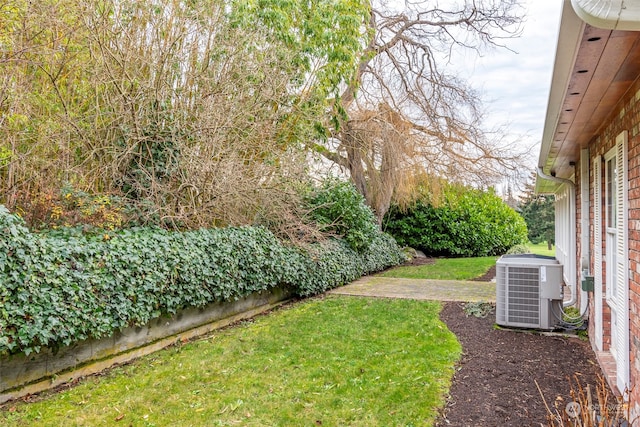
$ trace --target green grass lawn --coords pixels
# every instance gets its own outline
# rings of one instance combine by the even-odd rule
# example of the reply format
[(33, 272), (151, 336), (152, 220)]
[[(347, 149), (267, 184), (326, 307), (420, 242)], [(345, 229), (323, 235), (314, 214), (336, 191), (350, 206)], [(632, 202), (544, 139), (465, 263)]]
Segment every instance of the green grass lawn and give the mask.
[(137, 426), (431, 426), (444, 400), (461, 348), (455, 337), (438, 318), (441, 305), (433, 302), (342, 297), (329, 297), (306, 301), (218, 332), (204, 339), (156, 353), (125, 366), (113, 369), (103, 376), (87, 378), (78, 386), (63, 392), (52, 394), (39, 402), (11, 404), (0, 412), (0, 426), (89, 426), (112, 425)]
[(553, 246), (551, 250), (549, 250), (546, 242), (541, 242), (543, 243), (536, 244), (530, 243), (527, 245), (530, 249), (532, 253), (540, 255), (551, 256), (555, 256), (555, 245)]
[(470, 280), (482, 275), (489, 270), (489, 268), (495, 264), (497, 257), (492, 256), (488, 257), (462, 258), (439, 258), (432, 264), (417, 266), (403, 266), (394, 268), (381, 273), (382, 276), (387, 277), (418, 279), (462, 280)]
[[(487, 272), (495, 263), (499, 257), (492, 256), (488, 257), (454, 258), (439, 258), (435, 260), (435, 263), (421, 266), (402, 266), (390, 269), (380, 274), (381, 276), (398, 278), (419, 279), (454, 280), (470, 280), (480, 276)], [(555, 246), (549, 251), (546, 242), (538, 244), (530, 243), (527, 245), (532, 253), (542, 255), (551, 256), (555, 256)]]

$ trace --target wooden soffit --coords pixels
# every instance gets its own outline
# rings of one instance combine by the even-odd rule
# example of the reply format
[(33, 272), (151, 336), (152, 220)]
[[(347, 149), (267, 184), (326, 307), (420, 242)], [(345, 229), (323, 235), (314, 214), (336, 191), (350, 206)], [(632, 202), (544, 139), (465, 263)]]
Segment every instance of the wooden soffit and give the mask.
[[(569, 11), (563, 10), (563, 15), (549, 102), (539, 161), (539, 165), (546, 174), (569, 180), (575, 174), (574, 166), (578, 164), (580, 149), (588, 147), (593, 138), (600, 133), (618, 109), (617, 105), (640, 75), (640, 31), (613, 30), (597, 28), (583, 22)], [(538, 179), (536, 190), (541, 193), (553, 193), (558, 184), (553, 181)], [(568, 40), (562, 40), (563, 35), (569, 34)], [(564, 70), (557, 69), (564, 63)]]

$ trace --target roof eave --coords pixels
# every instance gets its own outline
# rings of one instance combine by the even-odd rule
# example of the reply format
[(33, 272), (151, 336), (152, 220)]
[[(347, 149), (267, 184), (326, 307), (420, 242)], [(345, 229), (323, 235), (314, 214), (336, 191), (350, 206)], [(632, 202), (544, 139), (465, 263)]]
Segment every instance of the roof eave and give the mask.
[[(576, 62), (587, 27), (607, 30), (640, 31), (640, 2), (636, 1), (614, 0), (564, 0), (553, 75), (542, 138), (538, 166), (544, 174), (554, 176), (558, 167), (558, 176), (567, 179), (567, 168), (557, 162), (559, 154), (561, 149), (566, 151), (564, 147), (568, 141), (555, 140), (563, 111), (563, 106), (567, 100), (567, 91), (571, 82), (571, 74)], [(554, 193), (561, 184), (542, 177), (536, 180), (536, 193)]]
[[(578, 17), (571, 6), (571, 0), (565, 0), (563, 5), (560, 29), (557, 46), (546, 117), (544, 126), (538, 165), (545, 173), (552, 175), (553, 171), (545, 170), (562, 108), (572, 70), (585, 26), (585, 22)], [(536, 193), (553, 193), (561, 184), (540, 177), (536, 182)]]

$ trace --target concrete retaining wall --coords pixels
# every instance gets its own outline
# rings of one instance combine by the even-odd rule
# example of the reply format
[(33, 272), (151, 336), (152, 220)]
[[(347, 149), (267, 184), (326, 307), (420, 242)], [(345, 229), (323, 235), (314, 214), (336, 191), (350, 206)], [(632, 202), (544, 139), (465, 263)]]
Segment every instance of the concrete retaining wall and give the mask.
[(279, 288), (271, 291), (254, 294), (234, 302), (214, 303), (200, 309), (186, 309), (171, 317), (161, 317), (142, 327), (127, 328), (108, 338), (97, 340), (86, 340), (71, 346), (61, 348), (55, 353), (50, 349), (43, 349), (40, 353), (28, 355), (18, 354), (0, 358), (0, 403), (55, 387), (72, 381), (78, 378), (98, 372), (116, 364), (126, 362), (158, 350), (180, 341), (204, 334), (242, 319), (248, 318), (265, 311), (292, 297), (292, 292)]

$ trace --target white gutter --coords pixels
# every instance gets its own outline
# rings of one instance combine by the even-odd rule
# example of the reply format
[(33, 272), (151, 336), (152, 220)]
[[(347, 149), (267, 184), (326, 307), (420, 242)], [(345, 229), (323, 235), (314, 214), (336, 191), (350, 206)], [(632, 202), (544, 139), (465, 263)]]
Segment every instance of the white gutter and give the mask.
[[(568, 179), (560, 178), (550, 175), (545, 174), (542, 166), (538, 166), (537, 173), (540, 178), (560, 183), (568, 186), (570, 190), (569, 193), (570, 200), (569, 201), (569, 205), (572, 209), (573, 212), (569, 212), (570, 218), (573, 218), (571, 222), (572, 226), (571, 225), (572, 230), (569, 230), (570, 235), (575, 236), (575, 205), (576, 199), (574, 182)], [(575, 305), (577, 301), (577, 281), (575, 280), (568, 280), (571, 292), (570, 300), (564, 302), (562, 306), (567, 307)], [(567, 248), (570, 255), (575, 256), (575, 245), (570, 245), (572, 248)], [(574, 271), (572, 274), (576, 274)]]
[(537, 173), (540, 178), (556, 182), (567, 185), (574, 189), (575, 189), (575, 185), (574, 182), (569, 179), (560, 178), (550, 175), (545, 174), (543, 170), (543, 167), (539, 165), (538, 168)]
[(591, 25), (598, 28), (614, 30), (626, 30), (635, 31), (640, 30), (640, 3), (636, 0), (571, 0), (572, 6), (576, 13), (582, 20)]

